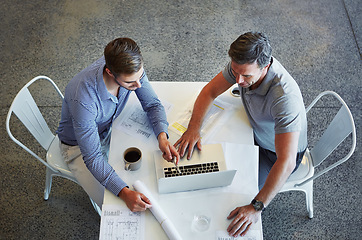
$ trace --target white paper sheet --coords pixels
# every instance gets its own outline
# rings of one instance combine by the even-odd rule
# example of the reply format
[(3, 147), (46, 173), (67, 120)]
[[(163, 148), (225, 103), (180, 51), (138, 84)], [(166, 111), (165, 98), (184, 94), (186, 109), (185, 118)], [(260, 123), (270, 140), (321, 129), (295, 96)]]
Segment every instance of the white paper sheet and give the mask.
[[(219, 127), (221, 127), (230, 116), (232, 112), (233, 106), (229, 103), (223, 101), (219, 99), (215, 99), (213, 103), (208, 111), (205, 116), (200, 130), (200, 133), (203, 143), (206, 143)], [(175, 122), (170, 125), (169, 129), (181, 136), (187, 129), (188, 124), (191, 118), (193, 109), (193, 104), (188, 106)]]
[(144, 212), (139, 212), (133, 213), (126, 207), (118, 205), (103, 205), (102, 210), (101, 224), (100, 231), (100, 240), (144, 240), (145, 224), (145, 219)]
[[(130, 135), (138, 138), (143, 141), (147, 141), (154, 136), (153, 130), (146, 113), (142, 108), (140, 104), (138, 103), (129, 107), (123, 114), (121, 119), (115, 127), (120, 130), (125, 132)], [(171, 109), (173, 105), (165, 101), (161, 101), (165, 109), (166, 115)]]

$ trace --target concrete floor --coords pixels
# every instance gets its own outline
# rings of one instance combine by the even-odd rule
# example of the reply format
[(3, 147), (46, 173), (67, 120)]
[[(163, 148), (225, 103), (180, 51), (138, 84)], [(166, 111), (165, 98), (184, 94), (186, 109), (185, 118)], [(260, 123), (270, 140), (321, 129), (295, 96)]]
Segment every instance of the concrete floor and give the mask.
[[(11, 141), (5, 131), (5, 119), (13, 98), (25, 83), (37, 75), (51, 76), (63, 92), (67, 83), (75, 74), (101, 56), (106, 43), (117, 37), (125, 36), (136, 40), (142, 49), (149, 78), (153, 81), (208, 81), (222, 69), (228, 60), (227, 51), (230, 44), (241, 33), (252, 30), (265, 32), (269, 36), (274, 51), (273, 55), (280, 61), (296, 80), (300, 86), (306, 105), (319, 93), (326, 90), (337, 91), (350, 107), (354, 117), (358, 134), (361, 130), (361, 92), (362, 4), (360, 0), (268, 1), (258, 0), (202, 1), (180, 0), (116, 1), (82, 0), (38, 1), (2, 0), (0, 4), (1, 52), (0, 56), (1, 112), (0, 129), (1, 133), (0, 184), (0, 239), (98, 239), (100, 219), (93, 209), (86, 194), (79, 186), (65, 179), (55, 178), (49, 201), (43, 201), (43, 189), (45, 177), (45, 167)], [(279, 194), (262, 215), (264, 239), (362, 239), (361, 204), (361, 137), (358, 135), (356, 152), (349, 161), (316, 180), (314, 184), (314, 217), (311, 221), (307, 217), (304, 194), (300, 192), (291, 192)], [(55, 129), (58, 124), (60, 104), (48, 99), (47, 89), (36, 87), (44, 110), (48, 112), (51, 128)], [(42, 154), (40, 147), (32, 143), (31, 137), (24, 135), (21, 126), (15, 123), (16, 133), (23, 135), (24, 142)], [(312, 136), (318, 136), (318, 126), (326, 122), (323, 116), (313, 122)], [(328, 116), (335, 109), (331, 102), (319, 107), (320, 111)], [(339, 153), (330, 157), (332, 162), (339, 157)]]

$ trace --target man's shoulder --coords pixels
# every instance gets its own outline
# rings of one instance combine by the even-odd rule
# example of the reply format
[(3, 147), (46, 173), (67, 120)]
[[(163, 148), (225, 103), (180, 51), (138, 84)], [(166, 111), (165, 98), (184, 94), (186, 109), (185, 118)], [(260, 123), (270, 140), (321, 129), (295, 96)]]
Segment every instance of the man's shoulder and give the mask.
[(104, 59), (100, 58), (73, 77), (66, 87), (66, 98), (78, 99), (80, 101), (87, 99), (93, 98), (97, 93), (99, 89), (98, 78), (101, 77), (101, 72), (104, 66)]
[(80, 84), (88, 82), (95, 82), (95, 81), (100, 73), (101, 70), (103, 73), (103, 69), (105, 65), (105, 62), (104, 57), (98, 59), (94, 62), (82, 70), (77, 74), (74, 76), (70, 82), (70, 83), (74, 84), (76, 82), (80, 83)]
[(293, 77), (289, 74), (289, 73), (284, 67), (277, 59), (273, 58), (273, 61), (269, 69), (268, 74), (269, 72), (272, 77), (273, 75), (273, 78), (287, 80), (287, 81), (292, 80), (294, 81)]
[(296, 82), (295, 80), (283, 66), (278, 60), (274, 58), (273, 60), (274, 60), (270, 68), (268, 73), (270, 78), (271, 83), (270, 88), (282, 89), (287, 92), (292, 91), (298, 90), (299, 92), (299, 87)]
[(105, 62), (104, 57), (101, 57), (88, 66), (82, 70), (77, 74), (75, 76), (73, 79), (81, 79), (85, 77), (90, 77), (95, 76), (100, 72), (98, 71), (102, 70), (102, 72), (105, 65)]
[(232, 73), (231, 66), (231, 61), (229, 61), (222, 71), (222, 75), (225, 79), (228, 82), (232, 84), (236, 83), (236, 81), (235, 77)]

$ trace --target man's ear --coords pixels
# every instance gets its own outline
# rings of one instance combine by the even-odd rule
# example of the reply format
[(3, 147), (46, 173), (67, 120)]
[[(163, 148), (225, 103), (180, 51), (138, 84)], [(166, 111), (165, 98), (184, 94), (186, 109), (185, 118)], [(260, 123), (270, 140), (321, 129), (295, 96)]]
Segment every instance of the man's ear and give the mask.
[(264, 68), (268, 69), (270, 67), (271, 63), (270, 63), (265, 67)]
[(105, 70), (106, 72), (110, 77), (114, 77), (113, 73), (106, 67)]

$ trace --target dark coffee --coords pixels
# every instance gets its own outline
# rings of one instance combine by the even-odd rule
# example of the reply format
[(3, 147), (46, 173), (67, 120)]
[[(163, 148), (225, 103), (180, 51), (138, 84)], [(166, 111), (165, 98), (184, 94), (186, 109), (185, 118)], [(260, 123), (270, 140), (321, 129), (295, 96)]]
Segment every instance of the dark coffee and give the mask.
[(234, 95), (240, 95), (240, 93), (239, 89), (233, 89), (232, 92)]
[(141, 156), (141, 154), (137, 151), (133, 150), (128, 152), (125, 154), (125, 160), (128, 162), (135, 162), (139, 160)]

